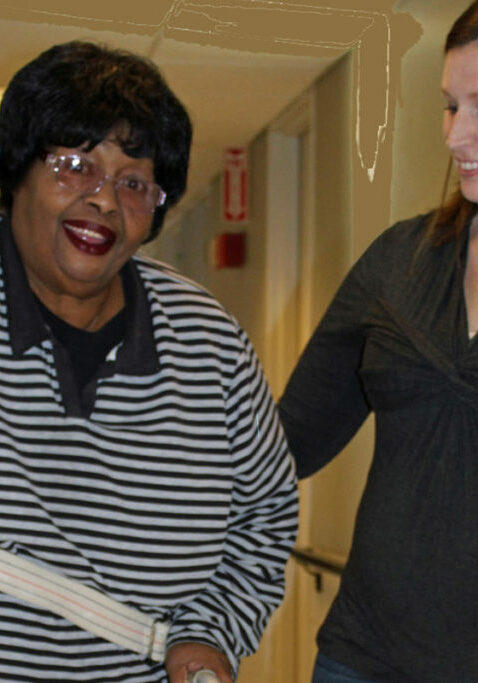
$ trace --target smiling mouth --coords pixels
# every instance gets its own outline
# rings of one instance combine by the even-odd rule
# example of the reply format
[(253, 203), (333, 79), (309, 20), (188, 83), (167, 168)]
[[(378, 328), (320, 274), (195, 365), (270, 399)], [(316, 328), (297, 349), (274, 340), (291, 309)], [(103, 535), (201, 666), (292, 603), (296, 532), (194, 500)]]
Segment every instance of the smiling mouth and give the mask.
[(456, 160), (455, 162), (459, 170), (468, 171), (477, 171), (478, 169), (478, 161), (464, 161)]
[(62, 226), (64, 231), (71, 244), (80, 251), (87, 254), (97, 256), (103, 255), (109, 251), (113, 245), (116, 239), (115, 233), (105, 226), (93, 222), (76, 219), (78, 220), (73, 220), (63, 221)]

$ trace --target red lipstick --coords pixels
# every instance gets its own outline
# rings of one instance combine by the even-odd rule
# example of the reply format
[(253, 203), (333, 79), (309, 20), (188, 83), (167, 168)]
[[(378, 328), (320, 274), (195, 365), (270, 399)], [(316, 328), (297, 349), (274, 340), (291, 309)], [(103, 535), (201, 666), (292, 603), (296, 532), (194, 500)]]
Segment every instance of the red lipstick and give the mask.
[(89, 221), (79, 219), (63, 220), (62, 227), (67, 237), (74, 247), (86, 254), (95, 256), (100, 256), (106, 254), (111, 248), (116, 240), (116, 236), (114, 232), (105, 226)]

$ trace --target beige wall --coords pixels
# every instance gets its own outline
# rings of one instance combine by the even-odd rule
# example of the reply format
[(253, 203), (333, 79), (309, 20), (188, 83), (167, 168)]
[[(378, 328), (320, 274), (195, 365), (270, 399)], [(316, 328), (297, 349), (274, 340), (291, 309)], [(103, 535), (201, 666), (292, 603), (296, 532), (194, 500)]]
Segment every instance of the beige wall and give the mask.
[[(147, 253), (177, 267), (180, 271), (210, 290), (238, 319), (241, 325), (248, 331), (259, 357), (263, 356), (264, 285), (266, 228), (267, 224), (265, 203), (266, 155), (266, 135), (261, 135), (252, 143), (249, 150), (250, 180), (250, 212), (251, 218), (246, 227), (225, 225), (221, 219), (221, 181), (218, 177), (211, 186), (208, 194), (186, 214), (181, 223), (166, 228), (158, 241), (147, 247)], [(216, 269), (212, 266), (210, 254), (212, 239), (220, 232), (242, 230), (247, 231), (246, 264), (241, 268)]]

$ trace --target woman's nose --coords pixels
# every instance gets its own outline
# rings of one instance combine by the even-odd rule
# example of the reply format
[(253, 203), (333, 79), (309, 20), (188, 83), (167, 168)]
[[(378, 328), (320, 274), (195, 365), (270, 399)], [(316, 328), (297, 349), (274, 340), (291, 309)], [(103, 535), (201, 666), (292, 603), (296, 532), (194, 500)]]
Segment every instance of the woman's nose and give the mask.
[(120, 210), (120, 205), (118, 199), (114, 178), (105, 177), (100, 186), (95, 192), (85, 197), (85, 200), (92, 205), (96, 206), (102, 213), (108, 213)]
[(468, 145), (474, 142), (478, 139), (478, 109), (471, 112), (458, 110), (453, 116), (447, 111), (449, 120), (445, 124), (445, 141), (450, 150), (454, 150)]

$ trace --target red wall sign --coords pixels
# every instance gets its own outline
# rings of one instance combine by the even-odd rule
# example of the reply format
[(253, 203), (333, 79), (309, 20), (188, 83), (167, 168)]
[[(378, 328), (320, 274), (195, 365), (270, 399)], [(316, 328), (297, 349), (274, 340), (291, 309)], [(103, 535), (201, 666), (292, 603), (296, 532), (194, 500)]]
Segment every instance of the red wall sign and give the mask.
[(245, 147), (238, 147), (236, 148), (226, 148), (224, 155), (223, 190), (223, 219), (227, 222), (241, 223), (247, 221), (248, 217), (248, 184), (247, 151)]
[(218, 269), (225, 268), (237, 268), (245, 265), (246, 253), (246, 232), (235, 232), (233, 233), (223, 233), (216, 236), (213, 243), (213, 261), (214, 267)]

